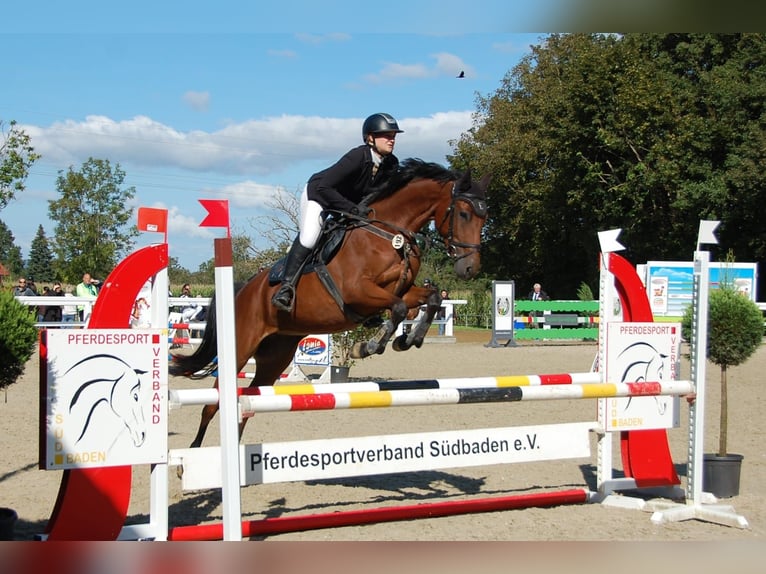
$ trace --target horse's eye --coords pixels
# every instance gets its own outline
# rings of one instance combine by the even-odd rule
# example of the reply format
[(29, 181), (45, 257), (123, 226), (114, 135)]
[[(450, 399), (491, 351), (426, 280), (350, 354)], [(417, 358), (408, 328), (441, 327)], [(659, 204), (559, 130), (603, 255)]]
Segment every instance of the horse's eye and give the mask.
[(469, 221), (470, 219), (470, 213), (467, 211), (460, 211), (459, 214), (460, 218), (466, 221)]
[(138, 393), (134, 393), (133, 396), (133, 400), (138, 403), (139, 397)]

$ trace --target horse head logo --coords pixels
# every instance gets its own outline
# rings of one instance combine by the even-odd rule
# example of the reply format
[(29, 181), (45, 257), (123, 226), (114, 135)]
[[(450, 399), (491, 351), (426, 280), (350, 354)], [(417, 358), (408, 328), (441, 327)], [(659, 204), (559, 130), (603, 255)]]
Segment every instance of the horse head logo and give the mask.
[[(651, 344), (644, 342), (636, 342), (625, 348), (618, 356), (624, 366), (620, 378), (620, 382), (656, 382), (664, 380), (667, 355), (660, 352)], [(654, 397), (657, 404), (658, 414), (663, 415), (668, 405), (658, 397)], [(633, 397), (629, 397), (625, 407), (626, 411)]]
[(147, 372), (133, 368), (120, 358), (110, 354), (98, 354), (80, 360), (64, 373), (77, 379), (80, 384), (73, 394), (69, 404), (69, 415), (78, 416), (83, 426), (76, 441), (80, 441), (91, 428), (91, 422), (96, 410), (107, 405), (128, 431), (134, 446), (141, 446), (146, 438), (146, 426), (141, 397), (141, 376)]

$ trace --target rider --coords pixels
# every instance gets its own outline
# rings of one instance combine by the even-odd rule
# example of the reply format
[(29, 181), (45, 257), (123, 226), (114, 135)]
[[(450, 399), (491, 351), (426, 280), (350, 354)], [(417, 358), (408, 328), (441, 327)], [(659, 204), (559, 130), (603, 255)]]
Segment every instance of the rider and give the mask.
[(351, 149), (333, 165), (311, 176), (301, 195), (299, 233), (289, 251), (285, 265), (284, 277), (279, 289), (272, 298), (272, 304), (280, 310), (292, 311), (297, 279), (305, 261), (313, 250), (321, 233), (323, 210), (334, 210), (362, 216), (368, 215), (366, 208), (360, 208), (359, 204), (369, 192), (370, 188), (381, 184), (395, 172), (399, 162), (393, 151), (396, 135), (403, 132), (393, 117), (386, 113), (376, 113), (365, 119), (362, 130), (364, 144)]

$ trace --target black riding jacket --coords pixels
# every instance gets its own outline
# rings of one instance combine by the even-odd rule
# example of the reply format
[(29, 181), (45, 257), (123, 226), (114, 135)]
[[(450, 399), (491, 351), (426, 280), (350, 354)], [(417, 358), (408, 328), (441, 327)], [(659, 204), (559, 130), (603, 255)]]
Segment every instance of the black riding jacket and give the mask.
[(396, 171), (399, 162), (397, 157), (392, 154), (383, 157), (377, 172), (373, 178), (373, 168), (372, 149), (367, 145), (363, 144), (350, 150), (333, 165), (311, 176), (307, 185), (307, 195), (309, 200), (315, 201), (321, 205), (323, 209), (335, 209), (347, 212), (351, 212), (369, 192), (372, 187), (380, 184)]

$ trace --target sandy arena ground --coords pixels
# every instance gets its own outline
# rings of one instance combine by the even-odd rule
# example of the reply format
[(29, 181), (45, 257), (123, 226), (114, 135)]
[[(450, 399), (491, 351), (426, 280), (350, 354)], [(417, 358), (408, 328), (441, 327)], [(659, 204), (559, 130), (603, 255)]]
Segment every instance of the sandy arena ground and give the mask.
[[(761, 387), (766, 366), (766, 344), (746, 364), (729, 369), (729, 451), (744, 455), (740, 494), (726, 501), (749, 521), (749, 529), (737, 529), (695, 520), (657, 525), (650, 522), (650, 513), (591, 504), (517, 510), (269, 535), (268, 540), (291, 541), (756, 541), (766, 541), (766, 494), (760, 491), (766, 480), (766, 427), (761, 406), (766, 403), (766, 390)], [(327, 512), (378, 506), (525, 493), (540, 490), (595, 487), (595, 448), (590, 459), (519, 464), (246, 487), (241, 492), (244, 519), (303, 513)], [(247, 423), (243, 443), (468, 428), (530, 425), (596, 419), (595, 401), (582, 400), (312, 412), (261, 415)], [(596, 344), (526, 345), (510, 348), (487, 348), (488, 333), (459, 333), (457, 344), (431, 343), (402, 354), (389, 349), (382, 355), (366, 359), (353, 367), (350, 375), (356, 379), (403, 379), (571, 372), (589, 371), (596, 352)], [(36, 356), (27, 366), (24, 376), (8, 389), (0, 405), (3, 445), (0, 467), (0, 506), (12, 507), (19, 513), (15, 540), (30, 540), (45, 529), (61, 480), (61, 471), (38, 471), (38, 362)], [(171, 472), (170, 525), (221, 522), (222, 512), (220, 491), (181, 492), (175, 473)], [(718, 442), (719, 368), (708, 365), (708, 409), (706, 420), (705, 452), (714, 451)], [(170, 412), (170, 447), (187, 447), (196, 430), (199, 414), (197, 406)], [(129, 523), (147, 522), (149, 506), (148, 469), (135, 468)], [(671, 432), (671, 449), (683, 482), (686, 472), (686, 434), (688, 409), (682, 400), (681, 427)], [(211, 382), (171, 378), (171, 388), (209, 387)], [(205, 445), (218, 444), (218, 418), (205, 438)], [(688, 360), (683, 360), (681, 376), (688, 376)]]

